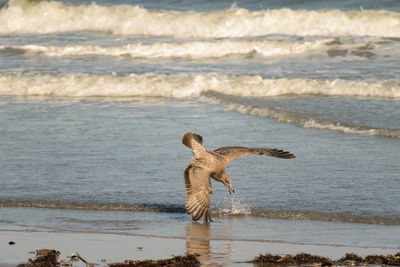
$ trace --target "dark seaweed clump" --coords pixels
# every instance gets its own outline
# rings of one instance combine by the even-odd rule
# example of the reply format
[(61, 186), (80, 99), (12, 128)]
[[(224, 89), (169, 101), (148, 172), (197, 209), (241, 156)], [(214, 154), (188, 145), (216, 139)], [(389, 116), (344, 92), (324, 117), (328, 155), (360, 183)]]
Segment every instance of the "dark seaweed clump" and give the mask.
[(333, 261), (327, 258), (323, 257), (310, 255), (311, 254), (302, 253), (294, 256), (288, 255), (282, 257), (278, 255), (274, 255), (268, 254), (257, 257), (250, 262), (257, 263), (263, 266), (270, 265), (307, 265), (311, 264), (313, 265), (317, 264), (323, 266), (329, 266), (333, 265)]
[[(56, 250), (38, 250), (36, 259), (33, 260), (31, 259), (28, 260), (28, 263), (24, 264), (19, 264), (18, 267), (54, 267), (59, 266), (58, 263), (58, 258), (60, 254), (60, 252)], [(42, 253), (39, 253), (43, 251), (46, 251)]]
[(158, 260), (146, 260), (140, 261), (130, 260), (126, 260), (125, 263), (117, 263), (109, 264), (110, 267), (138, 267), (136, 266), (145, 267), (154, 267), (158, 266), (173, 267), (196, 267), (200, 266), (200, 262), (197, 259), (195, 255), (188, 254), (187, 256), (176, 256), (170, 259)]
[(325, 266), (340, 265), (345, 266), (356, 265), (360, 266), (365, 265), (381, 265), (400, 266), (400, 254), (383, 256), (384, 255), (371, 255), (364, 258), (352, 253), (348, 253), (343, 257), (336, 261), (323, 257), (311, 255), (306, 253), (301, 253), (294, 256), (289, 255), (283, 256), (267, 254), (263, 255), (260, 255), (251, 261), (249, 262), (255, 263), (261, 266), (276, 265), (318, 265)]

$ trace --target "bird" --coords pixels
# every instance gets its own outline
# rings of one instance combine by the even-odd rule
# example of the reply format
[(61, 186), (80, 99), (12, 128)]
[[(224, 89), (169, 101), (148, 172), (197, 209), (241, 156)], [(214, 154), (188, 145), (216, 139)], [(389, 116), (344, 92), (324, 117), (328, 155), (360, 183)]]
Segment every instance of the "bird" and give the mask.
[(231, 162), (241, 157), (254, 154), (257, 155), (263, 155), (286, 159), (297, 158), (294, 154), (284, 150), (264, 148), (250, 148), (238, 146), (229, 146), (223, 147), (210, 151), (204, 148), (202, 136), (196, 133), (186, 132), (182, 138), (182, 143), (192, 151), (193, 157), (184, 170), (183, 175), (186, 192), (186, 199), (185, 206), (187, 215), (192, 215), (192, 220), (197, 221), (202, 218), (204, 222), (212, 221), (210, 214), (210, 195), (212, 191), (210, 178), (222, 183), (226, 186), (230, 194), (235, 192), (232, 186), (230, 177), (225, 170), (227, 165)]

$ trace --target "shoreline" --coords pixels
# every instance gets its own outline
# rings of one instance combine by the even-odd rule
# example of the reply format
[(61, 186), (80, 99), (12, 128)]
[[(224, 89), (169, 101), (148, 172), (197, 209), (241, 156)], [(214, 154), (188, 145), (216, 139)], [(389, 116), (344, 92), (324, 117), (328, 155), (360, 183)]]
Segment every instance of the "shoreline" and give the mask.
[[(26, 263), (29, 258), (36, 258), (33, 252), (39, 249), (54, 249), (60, 251), (60, 259), (65, 260), (73, 253), (78, 253), (89, 262), (102, 266), (112, 263), (124, 262), (126, 260), (168, 259), (174, 256), (182, 256), (188, 254), (198, 254), (198, 260), (203, 264), (217, 265), (226, 264), (233, 266), (254, 266), (249, 262), (261, 254), (273, 254), (280, 255), (304, 253), (326, 257), (337, 261), (347, 253), (354, 253), (362, 257), (369, 255), (385, 255), (398, 253), (400, 249), (388, 248), (354, 247), (348, 246), (297, 244), (286, 243), (277, 241), (225, 240), (221, 239), (217, 240), (202, 237), (202, 228), (204, 224), (193, 223), (192, 227), (185, 238), (179, 237), (144, 235), (131, 235), (111, 233), (76, 232), (61, 232), (56, 231), (50, 232), (10, 230), (0, 230), (0, 235), (2, 242), (0, 246), (0, 267), (15, 266), (22, 263)], [(16, 243), (13, 245), (9, 245), (10, 240)]]

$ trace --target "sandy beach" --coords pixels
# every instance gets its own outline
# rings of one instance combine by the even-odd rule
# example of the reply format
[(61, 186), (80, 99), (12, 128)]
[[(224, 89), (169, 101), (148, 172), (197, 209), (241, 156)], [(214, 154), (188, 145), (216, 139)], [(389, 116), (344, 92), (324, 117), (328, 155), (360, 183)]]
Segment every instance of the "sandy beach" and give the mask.
[[(17, 265), (35, 257), (34, 251), (38, 249), (55, 249), (60, 251), (60, 260), (68, 261), (71, 253), (78, 253), (86, 260), (99, 266), (106, 266), (110, 263), (122, 262), (126, 260), (164, 259), (174, 256), (199, 253), (198, 260), (205, 266), (218, 266), (222, 265), (235, 266), (254, 266), (250, 263), (246, 263), (260, 254), (268, 253), (281, 255), (301, 253), (307, 253), (327, 257), (336, 260), (350, 252), (363, 256), (370, 255), (383, 255), (399, 253), (397, 249), (383, 248), (355, 247), (347, 246), (315, 244), (297, 244), (275, 241), (232, 240), (221, 238), (215, 238), (207, 236), (210, 225), (197, 223), (187, 223), (186, 228), (186, 237), (171, 236), (133, 235), (109, 233), (68, 232), (12, 231), (0, 231), (1, 242), (0, 247), (0, 266), (5, 267)], [(84, 262), (77, 262), (72, 266), (85, 266)], [(15, 245), (9, 245), (8, 241), (14, 241)]]

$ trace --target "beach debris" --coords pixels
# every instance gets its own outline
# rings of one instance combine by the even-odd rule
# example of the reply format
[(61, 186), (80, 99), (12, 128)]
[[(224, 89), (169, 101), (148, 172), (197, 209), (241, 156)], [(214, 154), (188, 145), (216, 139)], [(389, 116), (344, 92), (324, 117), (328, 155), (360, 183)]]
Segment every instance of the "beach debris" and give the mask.
[(300, 254), (298, 254), (295, 256), (293, 258), (297, 264), (303, 265), (304, 264), (317, 264), (323, 266), (329, 266), (333, 265), (332, 261), (329, 259), (324, 257), (316, 256), (304, 253)]
[(34, 251), (36, 252), (36, 256), (38, 257), (43, 256), (45, 256), (49, 254), (57, 254), (57, 258), (60, 254), (60, 252), (56, 250), (52, 249), (42, 249)]
[(72, 253), (72, 254), (66, 257), (70, 258), (70, 261), (75, 262), (79, 261), (79, 259), (76, 253)]
[(348, 253), (343, 257), (336, 261), (324, 257), (316, 256), (304, 253), (303, 253), (292, 256), (289, 253), (285, 256), (274, 255), (268, 254), (263, 255), (261, 254), (250, 262), (263, 266), (274, 265), (307, 265), (330, 266), (334, 265), (337, 266), (349, 266), (356, 265), (360, 266), (373, 265), (381, 265), (400, 266), (400, 253), (393, 255), (390, 254), (386, 256), (380, 255), (370, 255), (363, 258), (353, 253)]
[(87, 267), (88, 266), (90, 267), (93, 266), (95, 265), (89, 262), (85, 259), (78, 253), (73, 253), (67, 258), (70, 258), (72, 262), (73, 261), (75, 262), (80, 260), (81, 261), (85, 263)]
[[(260, 254), (259, 257), (257, 257), (250, 262), (256, 263), (275, 264), (289, 264), (289, 262), (288, 262), (284, 261), (282, 256), (276, 255), (266, 254), (264, 255)], [(287, 261), (288, 257), (286, 256), (290, 256), (289, 254), (284, 257)], [(290, 263), (294, 263), (294, 261), (291, 261)], [(292, 260), (291, 256), (290, 259)]]
[(60, 265), (64, 267), (69, 266), (73, 266), (73, 264), (70, 260), (66, 261), (62, 259), (58, 259), (59, 266)]
[(69, 256), (67, 256), (68, 260), (59, 259), (60, 252), (58, 250), (50, 249), (41, 249), (31, 253), (36, 253), (36, 259), (33, 260), (29, 258), (27, 263), (18, 265), (18, 267), (45, 267), (68, 266), (73, 266), (73, 262), (81, 261), (86, 264), (87, 267), (92, 267), (96, 265), (91, 263), (85, 259), (78, 253), (73, 253)]
[[(336, 261), (325, 257), (317, 256), (305, 253), (301, 253), (294, 256), (288, 254), (284, 256), (267, 254), (263, 255), (261, 254), (257, 257), (248, 263), (253, 263), (257, 266), (291, 266), (295, 265), (302, 266), (308, 265), (323, 266), (365, 266), (369, 265), (392, 266), (400, 266), (400, 252), (396, 254), (380, 255), (370, 255), (363, 258), (353, 253), (348, 253), (343, 257)], [(173, 258), (160, 260), (127, 260), (123, 263), (107, 263), (108, 259), (101, 259), (101, 263), (106, 263), (110, 267), (135, 267), (140, 266), (151, 267), (155, 266), (176, 267), (196, 267), (201, 265), (197, 258), (198, 254), (188, 254), (185, 256), (174, 256)], [(52, 249), (41, 249), (36, 251), (36, 259), (28, 259), (27, 263), (18, 265), (18, 267), (45, 267), (68, 266), (73, 266), (73, 261), (82, 261), (88, 267), (92, 267), (96, 265), (91, 263), (86, 260), (78, 253), (73, 253), (69, 256), (70, 260), (66, 261), (59, 259), (60, 251)]]
[(364, 262), (366, 264), (373, 264), (384, 265), (388, 265), (389, 261), (385, 256), (381, 255), (372, 255), (374, 256), (369, 256), (365, 257)]
[(57, 250), (46, 249), (42, 249), (40, 250), (36, 250), (36, 259), (32, 260), (33, 259), (28, 259), (28, 263), (18, 265), (18, 267), (54, 267), (58, 266), (58, 258), (60, 254), (61, 253)]
[(260, 263), (263, 265), (304, 265), (308, 265), (313, 264), (311, 265), (329, 266), (334, 265), (332, 261), (324, 257), (316, 256), (310, 254), (302, 253), (294, 256), (288, 254), (284, 256), (274, 255), (268, 254), (264, 255), (260, 255), (251, 261), (253, 263)]
[(17, 244), (13, 241), (9, 241), (8, 244), (11, 245), (11, 246)]
[(132, 260), (127, 260), (126, 259), (124, 263), (116, 263), (108, 264), (109, 267), (135, 267), (139, 266), (152, 267), (162, 266), (169, 267), (195, 267), (200, 266), (200, 262), (197, 259), (195, 255), (189, 254), (185, 256), (176, 256), (172, 258), (168, 259), (160, 260), (142, 260), (144, 261), (136, 260), (138, 261)]
[(390, 254), (386, 256), (380, 255), (368, 256), (364, 258), (364, 264), (378, 264), (383, 265), (400, 266), (400, 253), (395, 254), (394, 256)]
[(337, 261), (341, 265), (350, 265), (348, 266), (354, 265), (358, 265), (362, 263), (363, 259), (363, 258), (353, 253), (346, 253), (346, 255)]

